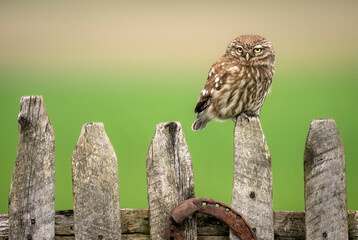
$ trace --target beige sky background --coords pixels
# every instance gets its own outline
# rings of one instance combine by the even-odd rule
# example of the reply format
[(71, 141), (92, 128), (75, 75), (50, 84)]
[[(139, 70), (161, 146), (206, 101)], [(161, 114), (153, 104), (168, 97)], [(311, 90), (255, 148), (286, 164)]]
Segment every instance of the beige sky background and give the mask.
[(334, 62), (344, 63), (356, 59), (358, 36), (357, 26), (358, 20), (358, 1), (262, 1), (223, 1), (183, 1), (31, 1), (0, 1), (0, 66), (49, 66), (64, 67), (69, 66), (94, 67), (115, 67), (119, 64), (127, 64), (134, 67), (138, 64), (161, 65), (169, 66), (173, 64), (210, 64), (221, 55), (232, 38), (242, 34), (254, 33), (265, 36), (272, 41), (276, 50), (278, 62), (291, 64), (297, 61)]

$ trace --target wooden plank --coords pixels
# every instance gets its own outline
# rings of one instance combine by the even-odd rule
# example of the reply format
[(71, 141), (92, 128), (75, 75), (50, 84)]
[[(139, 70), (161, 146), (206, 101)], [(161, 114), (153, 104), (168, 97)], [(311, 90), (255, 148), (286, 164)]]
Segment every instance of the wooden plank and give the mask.
[[(284, 240), (305, 240), (305, 229), (304, 225), (305, 219), (305, 215), (303, 211), (274, 211), (274, 229), (275, 239)], [(148, 210), (140, 209), (121, 209), (122, 240), (127, 236), (127, 240), (130, 236), (143, 235), (149, 237), (149, 223)], [(208, 215), (197, 213), (197, 220), (198, 240), (202, 237), (226, 237), (228, 240), (229, 232), (229, 227), (220, 221)], [(74, 231), (73, 210), (67, 210), (65, 211), (56, 211), (56, 216), (55, 220), (56, 228), (55, 227), (56, 239), (62, 239), (60, 240), (70, 239), (74, 239)], [(358, 240), (358, 211), (348, 211), (349, 240)], [(0, 240), (8, 239), (8, 233), (9, 227), (7, 214), (0, 215)]]
[[(255, 232), (258, 239), (262, 239), (267, 240), (274, 239), (273, 218), (272, 191), (272, 180), (271, 157), (261, 126), (259, 118), (255, 117), (248, 119), (241, 115), (237, 119), (234, 131), (234, 171), (232, 195), (232, 199), (231, 206), (241, 213)], [(229, 239), (239, 239), (232, 231)]]
[(72, 156), (72, 168), (73, 188), (74, 208), (75, 232), (76, 240), (99, 239), (121, 239), (121, 230), (119, 192), (117, 158), (115, 152), (102, 123), (92, 123), (90, 124), (85, 124), (82, 128), (81, 134)]
[[(149, 148), (146, 161), (147, 173), (148, 200), (150, 216), (150, 233), (151, 239), (159, 240), (164, 239), (169, 215), (172, 209), (178, 205), (182, 201), (195, 196), (194, 189), (194, 184), (193, 169), (190, 155), (180, 122), (170, 122), (168, 123), (161, 123), (157, 125), (156, 129)], [(184, 223), (183, 239), (197, 239), (196, 235), (197, 231), (195, 217), (189, 217)]]
[(224, 223), (216, 218), (212, 216), (201, 213), (198, 213), (197, 216), (198, 236), (228, 236), (229, 234), (229, 227)]
[(67, 236), (74, 236), (75, 231), (74, 230), (74, 221), (73, 210), (68, 210), (66, 211), (56, 211), (55, 222), (55, 232), (57, 237), (62, 236), (66, 237)]
[(304, 155), (304, 170), (305, 192), (305, 207), (306, 213), (305, 217), (306, 229), (306, 240), (329, 239), (338, 239), (343, 240), (348, 238), (347, 205), (346, 186), (345, 157), (343, 144), (338, 129), (334, 120), (330, 119), (320, 119), (312, 121), (308, 135)]
[(11, 181), (9, 200), (9, 221), (10, 227), (9, 234), (9, 238), (18, 240), (25, 239), (53, 239), (55, 234), (55, 210), (54, 205), (55, 183), (55, 139), (53, 129), (46, 110), (42, 96), (27, 96), (20, 99), (20, 112), (18, 116), (19, 137), (17, 153)]
[(9, 235), (9, 227), (8, 214), (1, 214), (0, 217), (0, 240), (7, 239), (8, 239)]
[(123, 235), (122, 239), (125, 240), (150, 240), (150, 236), (149, 235), (139, 234), (131, 234), (127, 235)]
[(274, 226), (274, 234), (275, 238), (273, 239), (288, 240), (292, 239), (297, 240), (304, 240), (305, 238), (305, 213), (303, 212), (289, 211), (275, 211), (273, 216), (274, 216), (273, 220)]
[(229, 236), (198, 236), (198, 240), (229, 240)]
[(358, 211), (348, 211), (348, 229), (349, 239), (352, 240), (358, 240)]

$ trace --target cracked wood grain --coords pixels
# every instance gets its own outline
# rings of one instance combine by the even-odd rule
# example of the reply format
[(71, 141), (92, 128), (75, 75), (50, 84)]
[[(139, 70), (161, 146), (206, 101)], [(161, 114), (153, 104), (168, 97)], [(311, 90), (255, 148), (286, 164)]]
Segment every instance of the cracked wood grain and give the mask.
[[(259, 118), (255, 117), (248, 119), (242, 116), (238, 116), (234, 131), (234, 170), (232, 196), (231, 206), (243, 215), (243, 216), (256, 233), (257, 239), (262, 240), (270, 240), (274, 239), (273, 219), (272, 188), (272, 180), (271, 157), (261, 126)], [(232, 232), (230, 232), (230, 239), (240, 239)]]
[(18, 116), (19, 137), (17, 153), (13, 170), (9, 198), (9, 238), (17, 240), (26, 239), (54, 239), (55, 233), (55, 209), (54, 205), (55, 189), (55, 139), (53, 129), (46, 110), (42, 96), (26, 96), (21, 98), (20, 103), (20, 112)]
[[(195, 197), (194, 188), (194, 182), (192, 162), (182, 128), (179, 122), (170, 122), (168, 123), (161, 123), (157, 125), (156, 129), (149, 148), (146, 161), (147, 175), (148, 200), (150, 216), (150, 238), (158, 240), (165, 239), (165, 231), (171, 210), (175, 207), (182, 201), (190, 198)], [(183, 239), (193, 240), (197, 239), (196, 218), (193, 216), (188, 218), (184, 223), (185, 230), (183, 233)]]
[(119, 192), (118, 173), (118, 169), (117, 158), (115, 152), (102, 123), (92, 123), (83, 125), (78, 142), (73, 153), (72, 160), (73, 193), (74, 203), (74, 219), (76, 240), (99, 239), (121, 239), (121, 230)]
[(334, 120), (330, 119), (319, 119), (312, 121), (307, 138), (304, 156), (304, 179), (305, 183), (306, 237), (307, 240), (328, 239), (338, 239), (343, 240), (348, 238), (347, 204), (346, 187), (345, 158), (343, 143), (340, 136), (338, 129)]

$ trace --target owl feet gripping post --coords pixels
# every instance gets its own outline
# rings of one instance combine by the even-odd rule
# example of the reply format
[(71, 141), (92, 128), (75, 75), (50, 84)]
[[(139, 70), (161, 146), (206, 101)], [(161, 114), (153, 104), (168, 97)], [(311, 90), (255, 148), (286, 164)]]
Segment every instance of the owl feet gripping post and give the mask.
[(243, 35), (230, 42), (224, 55), (213, 64), (209, 72), (206, 84), (200, 94), (194, 111), (197, 113), (197, 117), (192, 126), (192, 130), (202, 130), (213, 119), (221, 121), (235, 118), (242, 113), (251, 113), (247, 116), (259, 116), (260, 111), (272, 82), (274, 71), (275, 54), (271, 43), (266, 39), (257, 35)]

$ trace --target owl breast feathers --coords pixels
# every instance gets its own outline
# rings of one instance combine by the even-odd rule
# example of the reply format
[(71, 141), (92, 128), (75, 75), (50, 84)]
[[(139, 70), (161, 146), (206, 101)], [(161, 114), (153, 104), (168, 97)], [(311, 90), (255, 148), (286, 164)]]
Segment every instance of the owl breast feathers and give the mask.
[(210, 69), (205, 87), (200, 94), (195, 109), (195, 113), (197, 113), (197, 117), (192, 126), (192, 130), (201, 130), (213, 119), (219, 120), (236, 119), (239, 114), (244, 113), (249, 116), (259, 116), (260, 111), (272, 81), (274, 70), (274, 63), (275, 57), (274, 50), (270, 42), (261, 36), (255, 35), (243, 35), (230, 42), (224, 55), (215, 62)]

